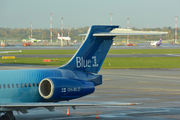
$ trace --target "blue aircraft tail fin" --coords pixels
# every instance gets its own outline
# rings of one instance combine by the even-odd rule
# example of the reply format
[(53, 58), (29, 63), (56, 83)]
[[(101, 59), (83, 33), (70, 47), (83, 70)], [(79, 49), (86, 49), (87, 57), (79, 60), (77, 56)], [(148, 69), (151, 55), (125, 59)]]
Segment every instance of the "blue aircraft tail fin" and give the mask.
[(102, 33), (109, 33), (112, 29), (120, 27), (118, 26), (102, 26), (98, 25), (96, 26), (92, 26), (89, 30), (84, 42), (80, 47), (75, 54), (71, 59), (71, 60), (64, 65), (59, 68), (62, 69), (66, 69), (83, 71), (93, 73), (98, 73), (102, 65), (109, 50), (115, 36), (93, 36), (93, 34)]

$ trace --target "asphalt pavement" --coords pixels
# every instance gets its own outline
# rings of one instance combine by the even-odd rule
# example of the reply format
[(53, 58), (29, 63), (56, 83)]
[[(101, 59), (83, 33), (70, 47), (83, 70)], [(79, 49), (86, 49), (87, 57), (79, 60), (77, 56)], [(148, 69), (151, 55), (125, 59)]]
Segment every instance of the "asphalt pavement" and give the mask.
[[(70, 102), (88, 102), (95, 103), (93, 102), (118, 103), (125, 103), (129, 102), (144, 103), (143, 105), (130, 106), (124, 107), (111, 106), (95, 107), (77, 107), (75, 111), (70, 107), (70, 116), (66, 116), (67, 107), (56, 108), (54, 112), (50, 112), (46, 109), (42, 108), (38, 108), (27, 110), (30, 112), (26, 114), (22, 114), (18, 115), (15, 111), (14, 113), (17, 120), (22, 120), (26, 119), (35, 120), (60, 120), (64, 119), (69, 120), (73, 119), (74, 120), (85, 120), (83, 119), (90, 120), (95, 119), (98, 110), (99, 118), (101, 120), (111, 120), (109, 119), (116, 120), (178, 120), (180, 117), (180, 73), (179, 75), (180, 69), (101, 69), (99, 73), (103, 75), (103, 85), (97, 86), (94, 93), (88, 96), (73, 100)], [(43, 66), (35, 65), (37, 66), (28, 65), (4, 64), (0, 64), (0, 70), (16, 69), (20, 69), (53, 68), (50, 66)]]

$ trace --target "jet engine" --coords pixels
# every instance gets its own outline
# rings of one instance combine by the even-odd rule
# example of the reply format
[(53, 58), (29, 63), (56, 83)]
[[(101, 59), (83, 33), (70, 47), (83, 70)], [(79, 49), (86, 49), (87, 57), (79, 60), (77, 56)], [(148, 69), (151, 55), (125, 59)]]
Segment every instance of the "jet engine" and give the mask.
[(78, 98), (92, 93), (94, 92), (95, 88), (94, 84), (91, 82), (86, 81), (82, 80), (72, 79), (60, 77), (56, 77), (52, 78), (46, 78), (41, 81), (39, 85), (39, 92), (41, 96), (45, 99), (52, 101), (56, 101), (67, 100)]

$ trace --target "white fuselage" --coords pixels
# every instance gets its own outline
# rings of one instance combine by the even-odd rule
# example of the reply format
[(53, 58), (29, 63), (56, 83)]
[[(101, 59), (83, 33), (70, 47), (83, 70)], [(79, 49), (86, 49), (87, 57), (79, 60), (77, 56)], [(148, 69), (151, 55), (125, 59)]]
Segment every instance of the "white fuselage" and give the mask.
[(63, 40), (71, 40), (71, 38), (69, 37), (58, 37), (58, 39)]
[(70, 40), (72, 39), (68, 36), (69, 37), (61, 37), (59, 33), (58, 32), (58, 36), (57, 39), (64, 40)]
[(150, 45), (155, 46), (156, 46), (157, 42), (160, 42), (158, 41), (152, 41), (151, 40)]

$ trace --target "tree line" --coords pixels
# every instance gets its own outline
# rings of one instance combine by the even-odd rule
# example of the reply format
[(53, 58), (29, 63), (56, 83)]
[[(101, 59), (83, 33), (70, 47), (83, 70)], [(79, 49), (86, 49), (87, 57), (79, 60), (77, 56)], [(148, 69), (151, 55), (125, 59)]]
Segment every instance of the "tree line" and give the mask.
[[(30, 37), (31, 33), (31, 29), (29, 28), (0, 28), (0, 40), (16, 39), (17, 40), (27, 39)], [(63, 29), (63, 36), (68, 36), (68, 30), (69, 32), (69, 36), (70, 36), (72, 40), (82, 40), (82, 37), (78, 35), (81, 34), (86, 34), (88, 30), (89, 27), (85, 26), (87, 27), (73, 28), (69, 29)], [(131, 29), (135, 30), (144, 31), (163, 31), (168, 32), (168, 34), (163, 36), (163, 39), (167, 40), (171, 40), (175, 38), (175, 28), (168, 27), (158, 28), (147, 28), (139, 29), (134, 27)], [(33, 29), (32, 32), (32, 37), (37, 39), (50, 40), (50, 29)], [(130, 36), (130, 39), (139, 40), (156, 40), (160, 38), (159, 36), (153, 35), (143, 35), (139, 36)], [(55, 40), (57, 39), (57, 32), (59, 32), (61, 36), (61, 29), (56, 28), (51, 30), (53, 34), (52, 39)], [(118, 39), (125, 39), (128, 37), (126, 36), (119, 36), (115, 38)], [(180, 38), (180, 34), (178, 34), (178, 38)], [(178, 31), (180, 31), (180, 28), (178, 28)]]

